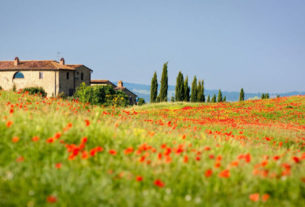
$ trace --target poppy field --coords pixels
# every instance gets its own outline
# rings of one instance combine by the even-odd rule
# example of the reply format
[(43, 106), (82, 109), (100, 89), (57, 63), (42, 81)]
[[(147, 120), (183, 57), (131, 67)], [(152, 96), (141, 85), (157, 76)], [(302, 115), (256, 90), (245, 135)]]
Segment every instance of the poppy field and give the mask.
[(280, 98), (227, 103), (160, 103), (126, 108), (94, 106), (67, 100), (41, 97), (0, 90), (0, 206), (71, 206), (75, 207), (80, 206), (199, 206), (305, 206), (305, 96), (284, 97)]

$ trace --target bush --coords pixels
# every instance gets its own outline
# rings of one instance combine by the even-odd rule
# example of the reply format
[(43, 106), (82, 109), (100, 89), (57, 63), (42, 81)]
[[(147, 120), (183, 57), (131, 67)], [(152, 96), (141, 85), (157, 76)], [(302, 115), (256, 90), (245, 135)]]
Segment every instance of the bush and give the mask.
[(41, 87), (27, 87), (29, 88), (25, 88), (21, 91), (24, 93), (27, 93), (33, 95), (33, 94), (37, 94), (43, 97), (46, 97), (47, 95), (47, 94), (43, 88)]
[(138, 102), (138, 106), (139, 104), (140, 106), (145, 104), (145, 100), (143, 98), (139, 98)]
[(0, 90), (4, 90), (3, 89), (0, 85)]
[(75, 95), (74, 93), (74, 98), (77, 98), (80, 102), (93, 104), (95, 105), (102, 104), (107, 106), (111, 105), (118, 106), (124, 106), (128, 105), (128, 96), (124, 93), (120, 91), (116, 91), (110, 86), (86, 86), (83, 82), (76, 90)]

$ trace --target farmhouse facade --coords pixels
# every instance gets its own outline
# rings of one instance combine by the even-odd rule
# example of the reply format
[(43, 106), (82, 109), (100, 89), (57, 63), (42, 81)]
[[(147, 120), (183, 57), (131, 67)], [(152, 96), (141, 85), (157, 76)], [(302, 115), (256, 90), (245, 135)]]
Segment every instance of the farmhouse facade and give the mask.
[(87, 85), (111, 85), (115, 90), (119, 90), (125, 93), (129, 98), (130, 104), (136, 104), (137, 95), (133, 93), (123, 86), (123, 82), (119, 81), (117, 86), (108, 80), (91, 80), (91, 76), (92, 70), (84, 65), (78, 64), (65, 64), (64, 58), (61, 58), (59, 62), (55, 60), (22, 60), (21, 62), (17, 56), (13, 61), (0, 61), (0, 87), (5, 90), (10, 90), (14, 88), (17, 90), (29, 87), (42, 87), (46, 92), (48, 97), (61, 95), (72, 96), (79, 85), (83, 82)]
[(65, 64), (65, 60), (63, 58), (58, 62), (54, 60), (40, 60), (20, 61), (17, 56), (14, 61), (0, 61), (0, 86), (5, 90), (11, 90), (14, 86), (17, 90), (29, 87), (42, 87), (46, 91), (48, 96), (57, 96), (60, 94), (64, 94), (70, 96), (74, 93), (76, 88), (84, 81), (89, 86), (91, 79), (91, 74), (92, 70), (84, 65), (71, 65)]

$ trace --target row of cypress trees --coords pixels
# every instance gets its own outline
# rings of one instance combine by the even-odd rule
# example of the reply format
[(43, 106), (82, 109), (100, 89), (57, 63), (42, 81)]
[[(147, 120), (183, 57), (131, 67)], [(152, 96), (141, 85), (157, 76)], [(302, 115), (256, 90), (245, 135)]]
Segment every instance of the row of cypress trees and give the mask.
[[(192, 82), (191, 90), (188, 84), (188, 75), (184, 80), (184, 76), (180, 70), (176, 79), (175, 98), (172, 97), (172, 101), (201, 102), (226, 102), (226, 96), (223, 97), (220, 89), (219, 89), (217, 98), (215, 93), (211, 98), (209, 94), (206, 101), (205, 99), (204, 88), (204, 80), (198, 80), (197, 82), (197, 78), (195, 75)], [(151, 88), (150, 99), (151, 103), (158, 102), (167, 102), (168, 80), (168, 61), (163, 66), (163, 71), (162, 71), (160, 91), (158, 96), (158, 85), (157, 74), (155, 71), (151, 82)], [(245, 93), (243, 87), (240, 91), (239, 101), (245, 101)], [(266, 93), (262, 95), (261, 99), (268, 99), (270, 94)]]
[(166, 62), (165, 64), (164, 62), (163, 69), (161, 79), (161, 83), (159, 95), (158, 94), (158, 83), (156, 71), (154, 74), (151, 83), (151, 84), (150, 103), (159, 102), (166, 102), (167, 100), (168, 82), (168, 73), (167, 68), (168, 62)]

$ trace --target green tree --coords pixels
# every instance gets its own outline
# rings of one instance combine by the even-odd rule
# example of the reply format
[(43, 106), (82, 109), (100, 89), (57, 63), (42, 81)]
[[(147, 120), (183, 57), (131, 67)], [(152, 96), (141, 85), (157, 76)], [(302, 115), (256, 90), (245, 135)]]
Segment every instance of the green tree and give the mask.
[(224, 96), (223, 101), (224, 102), (226, 102), (226, 96)]
[(160, 95), (159, 93), (160, 98), (160, 102), (166, 102), (167, 100), (168, 84), (168, 70), (167, 72), (168, 65), (167, 67), (168, 63), (169, 62), (164, 63), (163, 68), (161, 80)]
[(155, 72), (151, 81), (151, 89), (150, 98), (150, 102), (153, 103), (157, 101), (157, 96), (158, 84), (157, 77), (157, 73)]
[(222, 93), (220, 89), (219, 89), (218, 93), (217, 102), (222, 102), (223, 101), (222, 98)]
[(212, 100), (210, 100), (210, 95), (208, 95), (207, 101), (208, 103)]
[(191, 94), (191, 102), (196, 102), (197, 100), (197, 79), (195, 75), (192, 83)]
[(240, 92), (239, 101), (244, 101), (244, 96), (245, 96), (243, 88), (241, 88)]
[(212, 103), (216, 103), (216, 94), (214, 94), (211, 101)]
[(145, 104), (145, 102), (144, 98), (139, 98), (137, 105), (139, 105), (140, 106)]
[(197, 102), (204, 102), (204, 98), (203, 85), (203, 81), (198, 80), (200, 81), (198, 81), (197, 90)]
[(187, 75), (184, 81), (184, 101), (189, 102), (190, 100), (190, 88), (188, 84), (188, 77)]
[(183, 101), (184, 99), (184, 82), (183, 73), (182, 75), (181, 71), (179, 71), (176, 81), (175, 97), (175, 100), (178, 101)]

